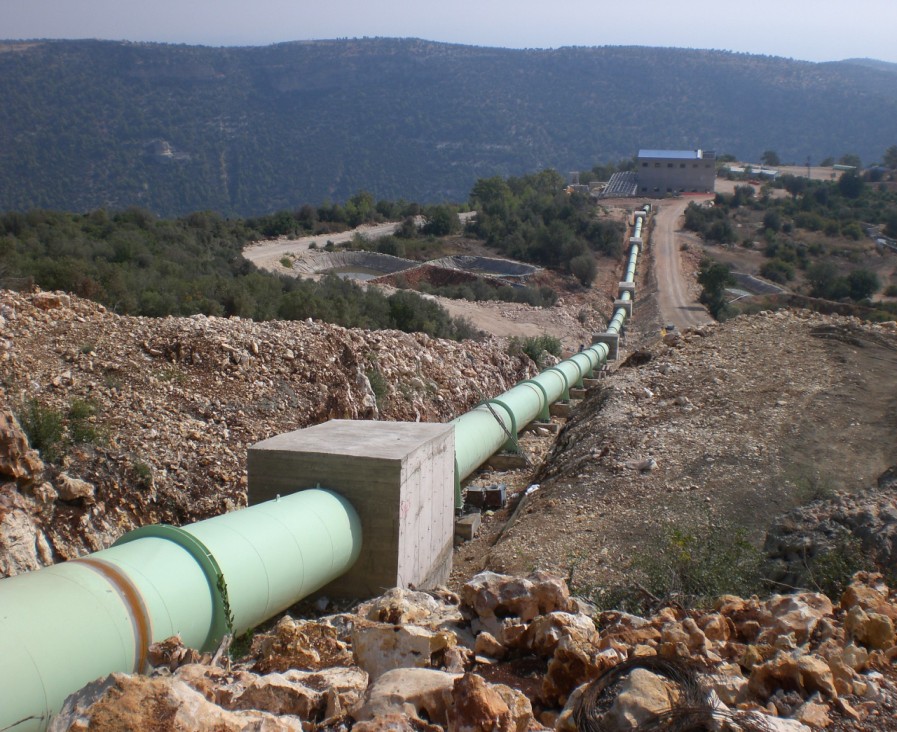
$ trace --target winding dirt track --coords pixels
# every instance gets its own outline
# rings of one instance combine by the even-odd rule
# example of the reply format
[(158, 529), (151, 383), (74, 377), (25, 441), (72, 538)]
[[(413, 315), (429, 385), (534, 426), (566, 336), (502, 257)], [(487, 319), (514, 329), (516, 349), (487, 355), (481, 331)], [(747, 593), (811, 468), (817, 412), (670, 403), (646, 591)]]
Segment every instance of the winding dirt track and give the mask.
[(691, 294), (683, 274), (680, 258), (680, 247), (676, 234), (680, 227), (680, 221), (689, 202), (686, 198), (660, 203), (652, 236), (654, 250), (655, 270), (658, 288), (658, 304), (663, 322), (673, 324), (680, 329), (699, 326), (714, 321), (706, 310)]

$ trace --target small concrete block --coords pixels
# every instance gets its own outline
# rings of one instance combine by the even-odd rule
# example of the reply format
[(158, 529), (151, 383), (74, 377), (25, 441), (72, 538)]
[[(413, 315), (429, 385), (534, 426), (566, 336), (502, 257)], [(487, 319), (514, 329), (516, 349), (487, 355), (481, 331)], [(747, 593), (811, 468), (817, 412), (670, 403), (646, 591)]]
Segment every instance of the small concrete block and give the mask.
[(622, 307), (626, 313), (627, 318), (632, 318), (632, 310), (633, 300), (626, 300), (618, 299), (614, 301), (613, 308), (614, 312)]
[(619, 334), (610, 332), (604, 332), (606, 333), (595, 334), (593, 337), (593, 343), (604, 343), (608, 348), (608, 360), (615, 360), (618, 358), (619, 342)]
[(531, 432), (537, 432), (544, 431), (553, 434), (557, 434), (559, 431), (559, 425), (555, 423), (549, 422), (534, 421), (524, 427), (524, 431)]
[(358, 512), (362, 527), (362, 550), (360, 558), (347, 573), (320, 590), (331, 597), (371, 597), (393, 587), (429, 588), (445, 582), (450, 574), (453, 543), (454, 503), (454, 427), (450, 424), (438, 424), (332, 420), (322, 424), (270, 438), (248, 448), (248, 503), (252, 505), (318, 485), (344, 495)]
[(557, 417), (568, 418), (572, 415), (572, 408), (570, 404), (558, 402), (550, 405), (549, 410), (550, 414)]
[(504, 508), (506, 501), (506, 484), (498, 484), (490, 486), (485, 490), (484, 497), (484, 507), (488, 509), (495, 509)]
[(582, 388), (572, 387), (569, 390), (569, 394), (571, 399), (577, 399), (577, 400), (585, 398), (586, 394), (586, 389)]
[(522, 454), (498, 453), (488, 459), (487, 464), (489, 468), (497, 470), (515, 470), (527, 468), (529, 464), (526, 457)]
[(630, 236), (629, 241), (630, 246), (635, 245), (637, 245), (641, 247), (643, 243), (643, 241), (641, 237), (631, 237)]
[(462, 516), (455, 521), (454, 532), (455, 536), (463, 540), (472, 540), (476, 535), (479, 529), (482, 520), (480, 513), (473, 513)]
[(486, 490), (485, 486), (468, 486), (466, 490), (465, 503), (476, 508), (482, 508), (485, 503), (485, 494)]
[(583, 386), (588, 389), (596, 387), (600, 385), (600, 380), (596, 378), (584, 378), (583, 381)]

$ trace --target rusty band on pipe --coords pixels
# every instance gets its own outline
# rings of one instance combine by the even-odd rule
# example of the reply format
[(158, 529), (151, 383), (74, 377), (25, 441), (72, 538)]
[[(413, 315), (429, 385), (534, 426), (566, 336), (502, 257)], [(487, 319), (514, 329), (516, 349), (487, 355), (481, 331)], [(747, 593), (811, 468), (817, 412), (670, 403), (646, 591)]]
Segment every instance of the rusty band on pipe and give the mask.
[(134, 631), (135, 645), (135, 673), (143, 673), (147, 663), (148, 649), (152, 638), (151, 621), (142, 597), (138, 589), (124, 573), (116, 566), (104, 560), (87, 556), (72, 561), (86, 566), (99, 574), (112, 585), (122, 600), (129, 614)]

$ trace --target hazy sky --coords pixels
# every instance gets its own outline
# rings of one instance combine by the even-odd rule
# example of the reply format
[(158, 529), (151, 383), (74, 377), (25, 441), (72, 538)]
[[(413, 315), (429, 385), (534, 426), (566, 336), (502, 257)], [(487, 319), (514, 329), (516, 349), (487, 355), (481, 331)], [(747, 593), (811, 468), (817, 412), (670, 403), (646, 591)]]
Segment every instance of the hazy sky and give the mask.
[(0, 38), (97, 38), (213, 45), (263, 45), (282, 41), (367, 36), (412, 37), (467, 44), (519, 48), (552, 48), (561, 46), (636, 45), (723, 49), (820, 61), (866, 56), (896, 63), (897, 0), (641, 0), (634, 2), (599, 0), (319, 0), (23, 0), (0, 0)]

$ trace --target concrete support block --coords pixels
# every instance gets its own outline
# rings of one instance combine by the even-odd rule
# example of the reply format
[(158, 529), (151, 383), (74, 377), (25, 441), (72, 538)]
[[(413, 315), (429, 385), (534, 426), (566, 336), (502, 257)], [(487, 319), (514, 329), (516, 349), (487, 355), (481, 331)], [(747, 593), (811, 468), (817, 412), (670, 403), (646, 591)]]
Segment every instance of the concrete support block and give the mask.
[(557, 402), (550, 405), (549, 410), (552, 416), (568, 419), (572, 414), (572, 405), (568, 403)]
[(556, 434), (559, 432), (559, 425), (555, 423), (543, 421), (533, 421), (524, 428), (525, 432), (547, 433)]
[(593, 343), (604, 343), (608, 348), (608, 361), (618, 359), (619, 341), (619, 334), (610, 332), (604, 332), (606, 333), (595, 334), (592, 339)]
[(632, 300), (635, 300), (635, 283), (631, 281), (625, 281), (627, 282), (620, 281), (618, 287), (619, 295), (621, 298), (624, 292), (629, 292)]
[(613, 308), (614, 311), (622, 307), (625, 310), (627, 319), (630, 319), (632, 316), (632, 312), (633, 300), (628, 300), (618, 299), (614, 301)]
[(585, 398), (586, 394), (586, 388), (581, 388), (571, 387), (570, 392), (570, 398), (573, 400), (580, 400)]
[(451, 571), (454, 525), (454, 427), (448, 424), (400, 423), (342, 420), (333, 421), (270, 438), (248, 448), (248, 498), (251, 505), (318, 485), (346, 496), (360, 516), (363, 532), (361, 557), (349, 571), (319, 592), (332, 597), (370, 597), (394, 586), (428, 588), (446, 582)]
[(468, 541), (473, 539), (476, 535), (479, 529), (482, 520), (480, 513), (472, 513), (461, 517), (456, 521), (454, 529), (454, 536), (463, 541)]
[(629, 239), (629, 243), (630, 247), (633, 245), (637, 245), (641, 247), (643, 243), (642, 237), (630, 237)]

